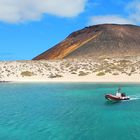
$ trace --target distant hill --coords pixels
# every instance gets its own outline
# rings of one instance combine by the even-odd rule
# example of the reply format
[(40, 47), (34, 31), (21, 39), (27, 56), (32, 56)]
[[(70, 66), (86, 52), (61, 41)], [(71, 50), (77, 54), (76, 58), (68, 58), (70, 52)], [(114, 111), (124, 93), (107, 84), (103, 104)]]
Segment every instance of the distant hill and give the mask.
[(140, 28), (139, 26), (131, 25), (127, 25), (107, 24), (101, 24), (103, 25), (98, 25), (87, 27), (81, 30), (74, 32), (67, 37), (66, 39), (50, 49), (39, 55), (32, 60), (39, 60), (43, 59), (50, 60), (56, 59), (73, 58), (107, 58), (114, 57), (135, 56), (140, 56)]

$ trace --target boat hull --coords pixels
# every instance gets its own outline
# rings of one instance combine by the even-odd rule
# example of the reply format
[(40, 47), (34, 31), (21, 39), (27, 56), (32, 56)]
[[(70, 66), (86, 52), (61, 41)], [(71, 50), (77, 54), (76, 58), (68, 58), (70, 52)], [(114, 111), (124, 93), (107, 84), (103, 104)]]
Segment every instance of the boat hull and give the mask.
[(106, 94), (105, 97), (107, 100), (112, 101), (116, 101), (129, 100), (130, 98), (128, 96), (124, 97), (118, 97), (114, 95), (110, 94)]

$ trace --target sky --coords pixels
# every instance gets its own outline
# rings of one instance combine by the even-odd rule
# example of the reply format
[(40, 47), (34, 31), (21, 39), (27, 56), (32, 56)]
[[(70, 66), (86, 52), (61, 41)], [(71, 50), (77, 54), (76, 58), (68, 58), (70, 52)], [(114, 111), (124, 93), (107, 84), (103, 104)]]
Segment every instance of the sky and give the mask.
[(47, 50), (66, 38), (68, 35), (74, 31), (84, 28), (84, 27), (99, 24), (109, 23), (124, 24), (129, 24), (140, 25), (140, 0), (0, 0), (0, 60), (29, 60), (33, 58), (39, 54)]

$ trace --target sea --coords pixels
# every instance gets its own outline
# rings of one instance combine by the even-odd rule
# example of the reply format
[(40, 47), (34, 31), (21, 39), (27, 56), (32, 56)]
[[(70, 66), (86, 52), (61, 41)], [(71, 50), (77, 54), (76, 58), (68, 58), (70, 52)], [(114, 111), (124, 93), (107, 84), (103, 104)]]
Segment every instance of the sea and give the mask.
[[(0, 83), (0, 140), (140, 140), (140, 84), (122, 83), (118, 83), (114, 84), (110, 83)], [(128, 101), (116, 102), (110, 102), (106, 101), (104, 97), (106, 93), (115, 93), (119, 86), (121, 87), (123, 92), (124, 92), (132, 98)]]

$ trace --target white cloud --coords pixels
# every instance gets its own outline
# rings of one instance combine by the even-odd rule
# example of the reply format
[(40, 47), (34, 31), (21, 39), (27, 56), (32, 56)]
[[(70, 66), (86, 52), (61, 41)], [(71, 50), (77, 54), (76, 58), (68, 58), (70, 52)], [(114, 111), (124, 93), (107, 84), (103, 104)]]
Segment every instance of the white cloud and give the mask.
[(102, 24), (106, 23), (121, 24), (134, 24), (132, 23), (134, 22), (129, 19), (124, 18), (117, 15), (105, 15), (103, 16), (94, 16), (90, 18), (89, 25)]
[(140, 23), (140, 1), (138, 0), (133, 0), (133, 1), (129, 3), (126, 7), (126, 11), (130, 12), (129, 13), (129, 19), (132, 19), (134, 22), (139, 23)]
[[(107, 15), (93, 16), (91, 17), (89, 23), (90, 25), (99, 24), (109, 23), (124, 24), (140, 24), (140, 0), (133, 0), (129, 3), (125, 4), (124, 9), (124, 10), (127, 15), (128, 16), (124, 17), (121, 15)], [(123, 4), (124, 6), (124, 3)]]
[(0, 21), (15, 23), (31, 20), (37, 20), (41, 18), (43, 14), (50, 14), (62, 17), (74, 17), (78, 15), (82, 12), (83, 12), (85, 7), (86, 3), (87, 0), (0, 0)]

